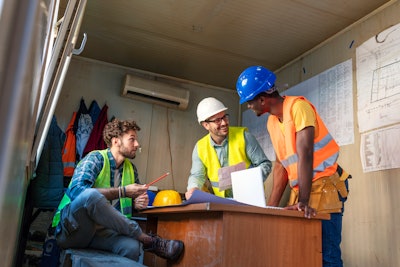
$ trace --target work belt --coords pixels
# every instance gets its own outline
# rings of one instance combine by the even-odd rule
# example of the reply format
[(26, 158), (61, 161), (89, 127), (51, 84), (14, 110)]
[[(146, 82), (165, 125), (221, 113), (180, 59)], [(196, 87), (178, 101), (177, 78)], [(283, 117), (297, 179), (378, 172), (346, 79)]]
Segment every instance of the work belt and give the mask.
[[(310, 197), (309, 202), (309, 206), (315, 209), (319, 213), (340, 213), (343, 206), (343, 203), (339, 196), (343, 199), (347, 198), (348, 192), (346, 185), (346, 180), (352, 177), (338, 166), (337, 173), (336, 171), (334, 175), (322, 177), (312, 183)], [(288, 205), (295, 205), (298, 201), (298, 188), (294, 189), (292, 188), (289, 200)]]

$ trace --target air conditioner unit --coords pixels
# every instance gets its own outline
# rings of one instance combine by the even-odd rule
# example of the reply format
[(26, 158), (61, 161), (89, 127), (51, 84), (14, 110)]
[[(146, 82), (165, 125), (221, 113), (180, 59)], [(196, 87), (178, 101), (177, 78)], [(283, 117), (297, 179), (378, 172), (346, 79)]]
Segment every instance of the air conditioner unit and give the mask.
[(122, 96), (154, 104), (158, 104), (170, 108), (174, 108), (178, 109), (183, 110), (187, 109), (189, 101), (189, 97), (190, 93), (189, 90), (168, 84), (153, 80), (147, 79), (129, 74), (127, 74), (124, 82), (122, 92)]

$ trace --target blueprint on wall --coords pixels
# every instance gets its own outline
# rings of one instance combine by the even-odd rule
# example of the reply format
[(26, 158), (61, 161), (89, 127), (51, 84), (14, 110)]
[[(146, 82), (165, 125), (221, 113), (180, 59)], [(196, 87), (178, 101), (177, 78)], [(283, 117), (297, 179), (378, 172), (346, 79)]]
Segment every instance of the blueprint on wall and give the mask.
[(395, 156), (400, 148), (399, 142), (400, 134), (400, 42), (400, 23), (387, 29), (374, 36), (358, 47), (356, 51), (357, 61), (357, 84), (358, 118), (359, 130), (361, 134), (361, 142), (360, 153), (364, 172), (374, 171), (400, 167), (400, 158)]
[(356, 49), (357, 63), (357, 90), (358, 112), (359, 131), (362, 133), (374, 129), (400, 122), (400, 29), (400, 25), (395, 25), (371, 38), (361, 45)]

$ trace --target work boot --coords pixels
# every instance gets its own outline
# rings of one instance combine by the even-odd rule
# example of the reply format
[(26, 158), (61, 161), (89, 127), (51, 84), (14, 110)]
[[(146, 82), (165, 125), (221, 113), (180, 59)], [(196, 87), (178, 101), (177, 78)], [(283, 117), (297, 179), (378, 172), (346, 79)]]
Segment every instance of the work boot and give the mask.
[(174, 261), (177, 260), (183, 251), (184, 247), (184, 243), (182, 241), (176, 240), (169, 240), (163, 239), (158, 236), (151, 236), (152, 240), (150, 244), (144, 244), (144, 251), (150, 252), (153, 253), (162, 258)]

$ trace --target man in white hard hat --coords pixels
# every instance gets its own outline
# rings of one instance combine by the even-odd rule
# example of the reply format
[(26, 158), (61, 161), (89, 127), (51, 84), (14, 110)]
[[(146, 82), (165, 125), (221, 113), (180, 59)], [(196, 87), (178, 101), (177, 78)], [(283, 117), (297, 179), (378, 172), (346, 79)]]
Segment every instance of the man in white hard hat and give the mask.
[(231, 166), (239, 163), (244, 162), (247, 168), (260, 166), (262, 170), (264, 182), (271, 171), (272, 164), (268, 159), (257, 141), (253, 135), (249, 133), (245, 127), (229, 127), (229, 115), (225, 112), (228, 108), (220, 101), (213, 97), (209, 97), (201, 100), (197, 107), (197, 116), (199, 124), (203, 126), (209, 133), (199, 140), (195, 146), (192, 155), (192, 166), (190, 175), (188, 181), (187, 191), (185, 195), (188, 200), (195, 190), (203, 190), (208, 178), (213, 192), (216, 196), (223, 197), (232, 197), (232, 190), (220, 190), (219, 185), (218, 169), (222, 167)]

